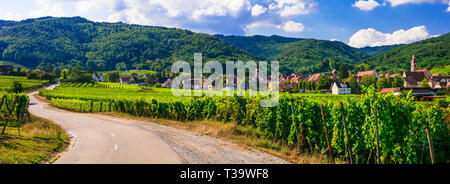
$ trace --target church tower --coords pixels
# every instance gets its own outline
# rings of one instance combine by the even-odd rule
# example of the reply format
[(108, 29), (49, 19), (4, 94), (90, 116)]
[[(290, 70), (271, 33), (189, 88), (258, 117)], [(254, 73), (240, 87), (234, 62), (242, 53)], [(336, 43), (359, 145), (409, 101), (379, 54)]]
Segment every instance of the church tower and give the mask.
[(417, 63), (415, 55), (412, 56), (411, 67), (411, 72), (415, 72), (417, 69)]

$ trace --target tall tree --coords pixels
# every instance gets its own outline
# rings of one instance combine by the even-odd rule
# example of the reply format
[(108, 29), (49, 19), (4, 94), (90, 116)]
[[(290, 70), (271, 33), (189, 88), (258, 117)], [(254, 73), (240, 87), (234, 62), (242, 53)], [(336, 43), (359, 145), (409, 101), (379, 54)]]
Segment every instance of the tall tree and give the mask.
[(331, 80), (330, 78), (326, 76), (322, 76), (318, 81), (316, 85), (316, 89), (318, 90), (329, 89), (331, 88)]
[(342, 63), (339, 68), (338, 73), (339, 79), (342, 79), (340, 80), (348, 78), (349, 74), (347, 65), (343, 63)]
[(378, 80), (376, 84), (377, 90), (378, 91), (380, 91), (385, 88), (390, 88), (392, 87), (392, 83), (390, 79), (388, 78), (382, 78)]
[(377, 80), (376, 76), (372, 75), (365, 75), (363, 76), (362, 77), (360, 82), (360, 86), (370, 87), (371, 85), (375, 85), (377, 81)]

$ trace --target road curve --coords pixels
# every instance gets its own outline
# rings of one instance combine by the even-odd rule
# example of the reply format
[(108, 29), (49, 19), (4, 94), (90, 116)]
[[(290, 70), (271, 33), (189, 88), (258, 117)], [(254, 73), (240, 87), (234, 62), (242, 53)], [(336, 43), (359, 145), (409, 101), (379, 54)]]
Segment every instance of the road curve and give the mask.
[[(190, 132), (156, 124), (125, 119), (96, 114), (88, 114), (76, 113), (58, 109), (50, 108), (47, 103), (37, 100), (34, 96), (37, 92), (29, 93), (30, 101), (29, 111), (34, 115), (48, 119), (63, 127), (72, 139), (74, 143), (69, 150), (53, 163), (60, 164), (131, 164), (135, 163), (140, 164), (182, 164), (227, 163), (231, 164), (236, 163), (289, 163), (272, 155), (252, 149), (244, 149), (240, 146), (218, 139), (207, 136), (203, 136)], [(49, 87), (51, 90), (54, 86)]]

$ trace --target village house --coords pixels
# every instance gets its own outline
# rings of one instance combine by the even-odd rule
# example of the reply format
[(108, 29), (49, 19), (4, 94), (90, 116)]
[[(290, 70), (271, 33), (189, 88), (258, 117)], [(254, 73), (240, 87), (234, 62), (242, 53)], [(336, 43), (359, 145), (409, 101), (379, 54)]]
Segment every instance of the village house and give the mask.
[(97, 82), (104, 82), (104, 79), (103, 78), (98, 76), (94, 74), (92, 77), (93, 80)]
[(359, 72), (354, 76), (357, 80), (357, 81), (359, 84), (363, 76), (368, 75), (374, 75), (378, 80), (380, 77), (375, 69), (373, 70), (366, 71), (360, 72)]
[(393, 95), (396, 96), (400, 95), (401, 93), (401, 88), (386, 88), (382, 89), (380, 93), (389, 93), (393, 92)]
[(120, 78), (120, 83), (126, 84), (130, 84), (130, 78), (127, 76), (123, 76), (121, 77)]
[(422, 83), (422, 82), (425, 78), (428, 82), (428, 84), (431, 88), (436, 87), (436, 83), (433, 84), (433, 75), (426, 69), (421, 70), (417, 70), (417, 63), (415, 55), (412, 56), (411, 64), (411, 68), (410, 72), (405, 72), (403, 73), (404, 83), (404, 87), (407, 88), (417, 88), (421, 87)]
[(308, 76), (305, 80), (309, 82), (314, 81), (314, 82), (318, 82), (318, 80), (324, 75), (322, 74), (318, 73), (320, 74), (315, 74)]
[(168, 79), (165, 81), (164, 82), (161, 86), (164, 88), (171, 88), (172, 84), (172, 79), (168, 78), (170, 79)]
[(328, 77), (332, 80), (337, 80), (339, 78), (337, 72), (336, 68), (335, 70), (334, 68), (331, 73), (324, 73), (324, 75)]
[(351, 90), (350, 86), (348, 82), (344, 82), (334, 81), (332, 85), (332, 94), (337, 95), (347, 94), (351, 94)]

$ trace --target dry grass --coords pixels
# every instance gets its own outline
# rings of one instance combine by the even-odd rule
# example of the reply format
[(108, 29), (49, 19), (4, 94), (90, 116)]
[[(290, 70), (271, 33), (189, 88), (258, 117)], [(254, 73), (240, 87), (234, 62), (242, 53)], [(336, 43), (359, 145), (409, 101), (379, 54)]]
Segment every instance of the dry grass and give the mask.
[[(13, 122), (8, 125), (6, 129), (6, 135), (0, 137), (0, 164), (33, 164), (44, 163), (54, 157), (60, 152), (67, 148), (69, 139), (62, 128), (48, 120), (36, 116), (32, 116), (33, 121), (22, 125)], [(1, 127), (3, 128), (3, 122), (0, 122)], [(20, 127), (20, 136), (19, 133), (18, 127)]]
[(122, 118), (127, 118), (147, 122), (151, 122), (193, 132), (218, 138), (235, 143), (245, 149), (251, 147), (266, 152), (295, 164), (326, 164), (329, 162), (320, 154), (298, 153), (295, 147), (287, 146), (283, 141), (273, 141), (263, 136), (263, 133), (251, 127), (244, 127), (232, 122), (228, 123), (207, 121), (202, 121), (180, 122), (164, 119), (137, 117), (128, 114), (120, 113), (100, 113), (102, 114)]
[(41, 96), (38, 94), (34, 94), (36, 95), (33, 95), (36, 99), (42, 102), (47, 102), (48, 103), (49, 102), (46, 97)]

